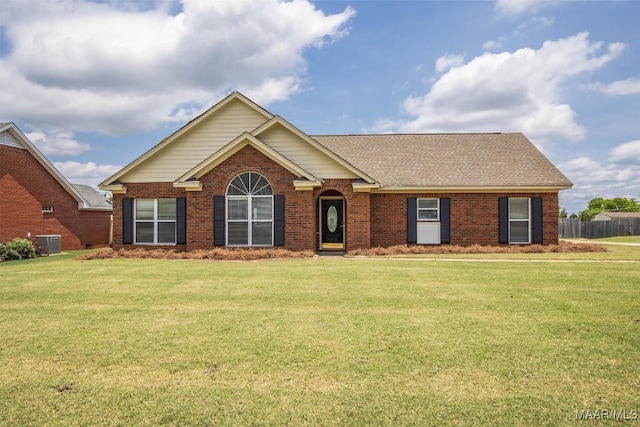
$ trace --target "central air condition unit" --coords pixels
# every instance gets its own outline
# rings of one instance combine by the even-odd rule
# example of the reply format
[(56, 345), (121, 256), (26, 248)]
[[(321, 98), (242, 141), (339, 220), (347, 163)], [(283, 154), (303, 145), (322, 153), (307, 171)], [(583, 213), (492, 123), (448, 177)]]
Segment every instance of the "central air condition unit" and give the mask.
[(38, 247), (38, 251), (43, 255), (47, 255), (58, 254), (61, 252), (61, 235), (36, 235), (36, 242)]

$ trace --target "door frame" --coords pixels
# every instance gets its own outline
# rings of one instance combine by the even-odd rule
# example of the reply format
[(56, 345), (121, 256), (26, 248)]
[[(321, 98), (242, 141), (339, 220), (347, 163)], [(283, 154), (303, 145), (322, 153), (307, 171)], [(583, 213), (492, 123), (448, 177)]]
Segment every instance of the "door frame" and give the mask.
[[(318, 237), (319, 235), (318, 246), (319, 250), (325, 251), (329, 251), (333, 250), (338, 251), (344, 251), (346, 247), (346, 205), (344, 196), (320, 196), (318, 199)], [(342, 201), (342, 244), (328, 243), (323, 243), (323, 221), (325, 221), (324, 214), (322, 207), (322, 202), (325, 200), (338, 200)]]

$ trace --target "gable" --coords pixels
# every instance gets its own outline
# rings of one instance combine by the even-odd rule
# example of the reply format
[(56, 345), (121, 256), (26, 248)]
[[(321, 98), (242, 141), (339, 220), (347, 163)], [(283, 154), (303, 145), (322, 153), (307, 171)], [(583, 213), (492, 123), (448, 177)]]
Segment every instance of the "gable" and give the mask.
[[(94, 205), (88, 200), (75, 188), (66, 179), (44, 156), (13, 123), (0, 124), (0, 148), (8, 150), (20, 149), (19, 151), (29, 158), (29, 166), (24, 166), (30, 171), (34, 171), (33, 173), (41, 174), (40, 168), (45, 175), (46, 173), (46, 178), (41, 181), (47, 183), (44, 188), (45, 193), (52, 186), (59, 185), (77, 204), (77, 209), (84, 210), (112, 211), (111, 204), (106, 204)], [(15, 164), (0, 164), (3, 171), (11, 169)], [(3, 155), (2, 162), (7, 161)]]
[(120, 182), (172, 182), (227, 144), (243, 133), (251, 131), (266, 121), (265, 115), (240, 100), (234, 99), (214, 114), (205, 117), (183, 134), (151, 155), (119, 178)]
[(330, 157), (297, 135), (280, 123), (277, 123), (258, 134), (258, 138), (268, 146), (300, 167), (321, 179), (333, 178), (340, 179), (356, 179), (362, 177)]

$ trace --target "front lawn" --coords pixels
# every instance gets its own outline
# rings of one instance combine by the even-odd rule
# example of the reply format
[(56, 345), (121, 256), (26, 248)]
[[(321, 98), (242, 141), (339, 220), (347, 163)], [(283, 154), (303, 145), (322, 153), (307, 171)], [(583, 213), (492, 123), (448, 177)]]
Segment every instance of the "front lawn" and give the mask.
[(624, 248), (623, 257), (612, 252), (595, 254), (596, 262), (585, 262), (590, 254), (580, 254), (580, 260), (553, 260), (553, 254), (506, 262), (426, 260), (320, 258), (239, 262), (139, 259), (76, 260), (72, 254), (0, 264), (0, 425), (222, 425), (261, 426), (302, 425), (326, 426), (419, 425), (594, 425), (594, 421), (576, 421), (576, 415), (596, 410), (623, 411), (628, 418), (640, 412), (640, 263), (640, 248)]

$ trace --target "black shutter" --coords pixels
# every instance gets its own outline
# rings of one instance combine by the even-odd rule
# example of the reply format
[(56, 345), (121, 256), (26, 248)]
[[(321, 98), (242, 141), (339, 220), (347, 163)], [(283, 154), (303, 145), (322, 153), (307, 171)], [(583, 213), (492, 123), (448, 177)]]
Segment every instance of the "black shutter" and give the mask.
[(532, 243), (543, 243), (543, 220), (542, 201), (542, 197), (534, 197), (530, 200), (532, 200)]
[(123, 198), (122, 205), (122, 224), (123, 228), (122, 235), (123, 244), (133, 244), (133, 199), (129, 198)]
[(284, 224), (284, 195), (275, 195), (274, 198), (274, 246), (284, 246), (285, 235)]
[(499, 243), (509, 243), (509, 202), (507, 197), (500, 197), (499, 200), (499, 235)]
[(186, 225), (186, 198), (176, 198), (176, 225), (177, 239), (176, 243), (179, 245), (185, 245), (187, 240)]
[(440, 225), (441, 243), (450, 243), (450, 198), (440, 198)]
[(417, 198), (407, 198), (407, 244), (417, 243)]
[(214, 246), (225, 246), (225, 196), (214, 196)]

